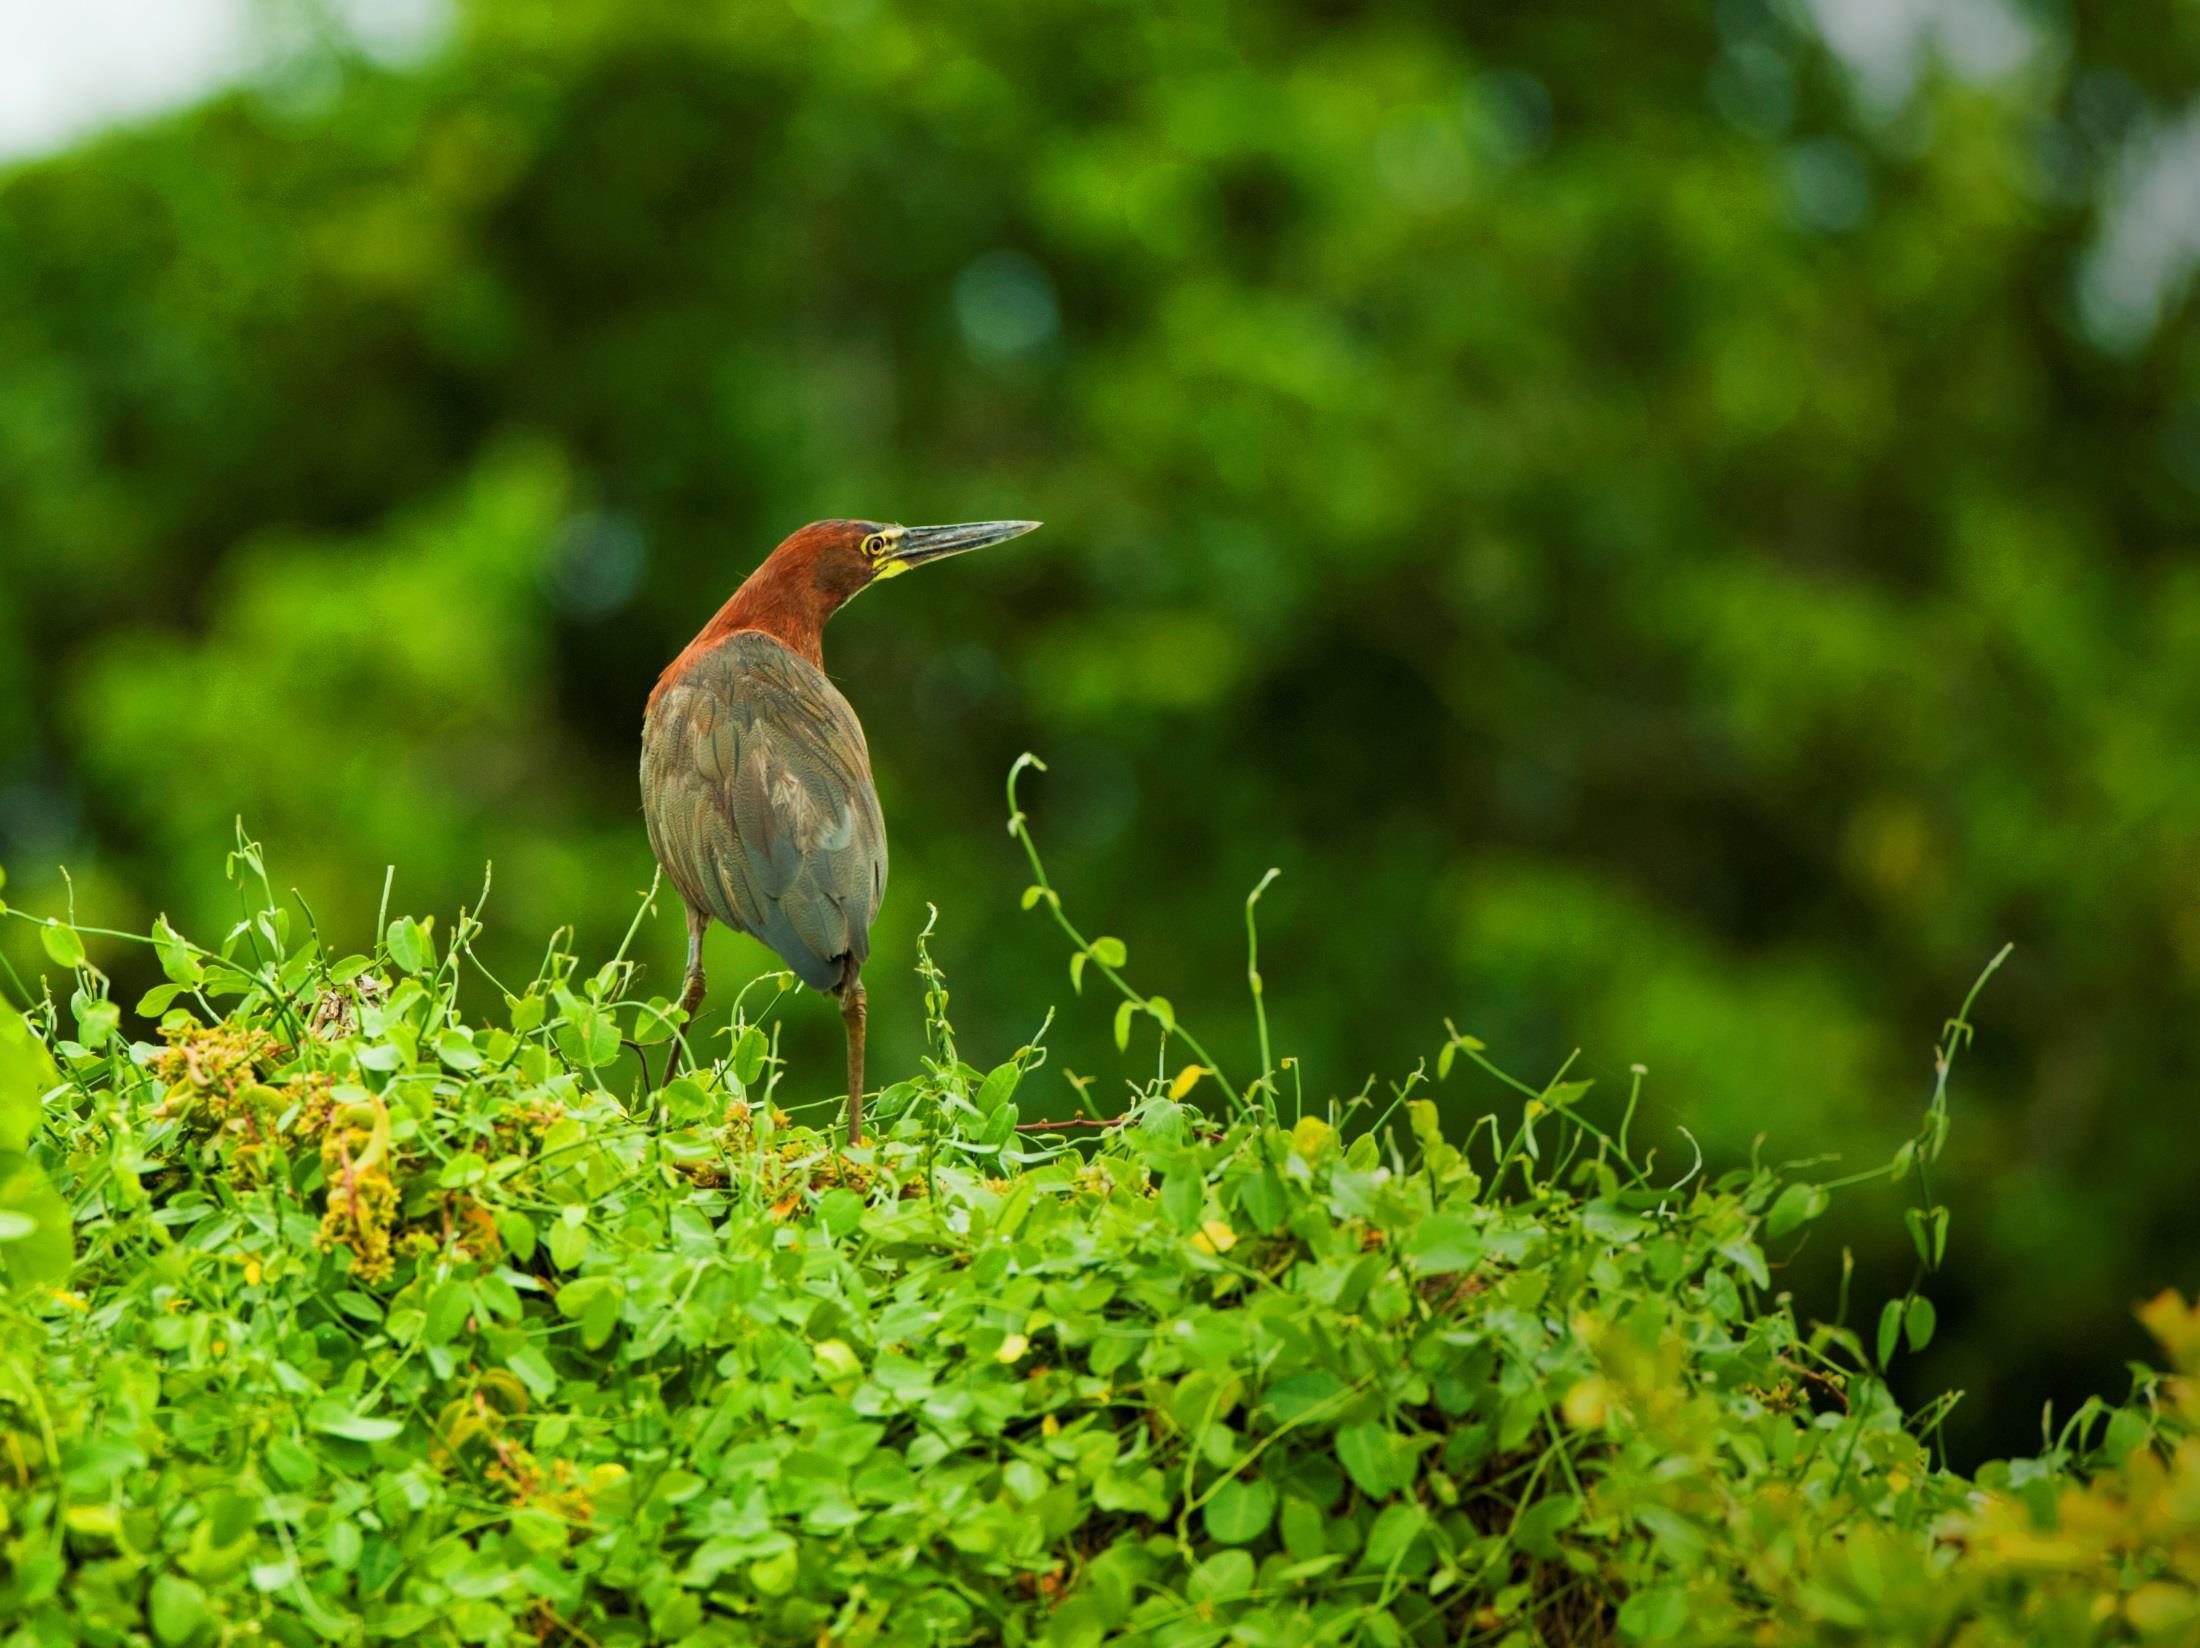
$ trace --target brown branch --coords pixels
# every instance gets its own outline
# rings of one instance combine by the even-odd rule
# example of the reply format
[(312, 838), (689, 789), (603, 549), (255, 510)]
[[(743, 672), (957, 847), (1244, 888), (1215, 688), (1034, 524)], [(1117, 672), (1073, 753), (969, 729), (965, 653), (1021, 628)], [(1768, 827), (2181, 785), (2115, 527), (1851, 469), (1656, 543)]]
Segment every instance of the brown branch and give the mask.
[[(1017, 1123), (1014, 1130), (1018, 1132), (1058, 1132), (1082, 1129), (1111, 1129), (1127, 1125), (1133, 1118), (1128, 1114), (1112, 1118), (1075, 1118), (1063, 1121), (1049, 1121)], [(1220, 1130), (1205, 1128), (1194, 1129), (1195, 1136), (1210, 1143), (1225, 1136)]]
[(1119, 1127), (1128, 1123), (1131, 1118), (1127, 1115), (1107, 1119), (1077, 1118), (1061, 1121), (1036, 1121), (1016, 1124), (1015, 1130), (1019, 1132), (1032, 1131), (1036, 1132)]

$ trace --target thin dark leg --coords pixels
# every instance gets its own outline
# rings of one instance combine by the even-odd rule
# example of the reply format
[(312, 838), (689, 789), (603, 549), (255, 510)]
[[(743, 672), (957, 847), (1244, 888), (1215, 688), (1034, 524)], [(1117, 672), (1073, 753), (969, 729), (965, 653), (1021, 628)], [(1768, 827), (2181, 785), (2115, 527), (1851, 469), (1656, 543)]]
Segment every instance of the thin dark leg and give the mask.
[(852, 1147), (861, 1144), (864, 1083), (864, 1056), (866, 1021), (866, 997), (859, 978), (851, 973), (840, 991), (842, 1011), (847, 1040), (848, 1085), (847, 1118), (848, 1143)]
[(684, 1019), (681, 1030), (668, 1050), (664, 1078), (669, 1080), (680, 1055), (688, 1027), (692, 1024), (705, 995), (706, 983), (703, 962), (703, 943), (711, 917), (690, 907), (686, 911), (689, 940), (684, 991), (677, 1005)]
[(703, 943), (710, 921), (710, 916), (689, 907), (686, 912), (689, 940), (684, 992), (678, 1005), (688, 1019), (692, 1020), (705, 995), (706, 983), (703, 962)]

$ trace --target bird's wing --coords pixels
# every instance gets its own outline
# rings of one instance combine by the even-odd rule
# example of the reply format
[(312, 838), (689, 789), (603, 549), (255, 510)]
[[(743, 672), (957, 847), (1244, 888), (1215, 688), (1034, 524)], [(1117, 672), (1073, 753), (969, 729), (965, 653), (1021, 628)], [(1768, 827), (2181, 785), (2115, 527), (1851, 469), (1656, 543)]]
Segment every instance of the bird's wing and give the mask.
[(764, 941), (811, 987), (835, 990), (868, 956), (868, 933), (883, 894), (887, 867), (885, 835), (862, 731), (850, 706), (822, 672), (768, 636), (742, 631), (694, 660), (657, 698), (645, 721), (641, 781), (651, 846), (688, 903)]

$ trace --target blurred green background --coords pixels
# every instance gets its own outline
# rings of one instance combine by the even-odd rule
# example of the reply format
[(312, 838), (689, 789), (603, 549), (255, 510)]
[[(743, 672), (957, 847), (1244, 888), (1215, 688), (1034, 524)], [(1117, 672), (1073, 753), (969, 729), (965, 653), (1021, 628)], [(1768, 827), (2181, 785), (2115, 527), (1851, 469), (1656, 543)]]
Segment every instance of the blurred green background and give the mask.
[[(800, 6), (470, 0), (404, 52), (370, 54), (322, 17), (232, 91), (0, 174), (0, 855), (16, 906), (60, 910), (64, 863), (86, 922), (220, 932), (235, 913), (222, 862), (240, 813), (343, 951), (365, 947), (388, 863), (398, 910), (451, 914), (495, 861), (489, 949), (524, 973), (561, 922), (595, 958), (614, 946), (651, 874), (633, 775), (641, 704), (657, 671), (779, 536), (812, 517), (1044, 517), (1045, 533), (873, 593), (834, 624), (828, 661), (868, 725), (895, 861), (870, 976), (875, 1072), (917, 1056), (921, 1013), (906, 967), (928, 901), (967, 1054), (990, 1063), (1061, 1005), (1043, 1098), (1152, 1071), (1152, 1044), (1116, 1055), (1105, 1001), (1075, 998), (1002, 823), (1001, 777), (1026, 747), (1052, 763), (1026, 799), (1070, 906), (1240, 1069), (1251, 1056), (1240, 900), (1269, 864), (1285, 872), (1261, 907), (1272, 1016), (1316, 1097), (1403, 1075), (1453, 1020), (1537, 1080), (1568, 1054), (1615, 1099), (1639, 1060), (1662, 1162), (1806, 1157), (1882, 1160), (1924, 1103), (1938, 1028), (1997, 945), (2017, 941), (1956, 1086), (1954, 1233), (1939, 1338), (1906, 1394), (1963, 1385), (1956, 1454), (2027, 1447), (2044, 1401), (2121, 1390), (2135, 1297), (2200, 1279), (2200, 556), (2200, 352), (2184, 293), (2200, 234), (2200, 15), (2187, 5), (1910, 0), (1464, 8), (1440, 3), (823, 0)], [(1783, 1274), (1819, 1310), (1854, 1243), (1860, 1315), (1909, 1278), (1901, 1195), (1849, 1195)], [(785, 1006), (797, 1093), (838, 1091), (836, 1015), (811, 999)], [(682, 923), (668, 896), (642, 939), (659, 988), (675, 990)], [(713, 940), (715, 1004), (764, 956), (723, 933)], [(1445, 1101), (1472, 1114), (1505, 1096), (1455, 1072)], [(3, 944), (26, 978), (41, 964), (20, 923)], [(96, 949), (128, 987), (143, 957)]]

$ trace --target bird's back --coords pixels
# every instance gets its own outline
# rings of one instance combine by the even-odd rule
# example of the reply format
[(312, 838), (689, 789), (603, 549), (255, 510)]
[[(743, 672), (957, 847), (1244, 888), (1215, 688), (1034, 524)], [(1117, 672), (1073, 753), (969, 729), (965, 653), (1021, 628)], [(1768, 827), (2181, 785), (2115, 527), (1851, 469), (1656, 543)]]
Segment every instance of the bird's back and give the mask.
[(834, 990), (868, 957), (868, 933), (882, 897), (887, 868), (886, 840), (863, 733), (851, 707), (822, 671), (760, 631), (741, 631), (685, 658), (653, 697), (645, 718), (641, 774), (645, 821), (655, 854), (687, 904), (767, 943), (807, 984)]

